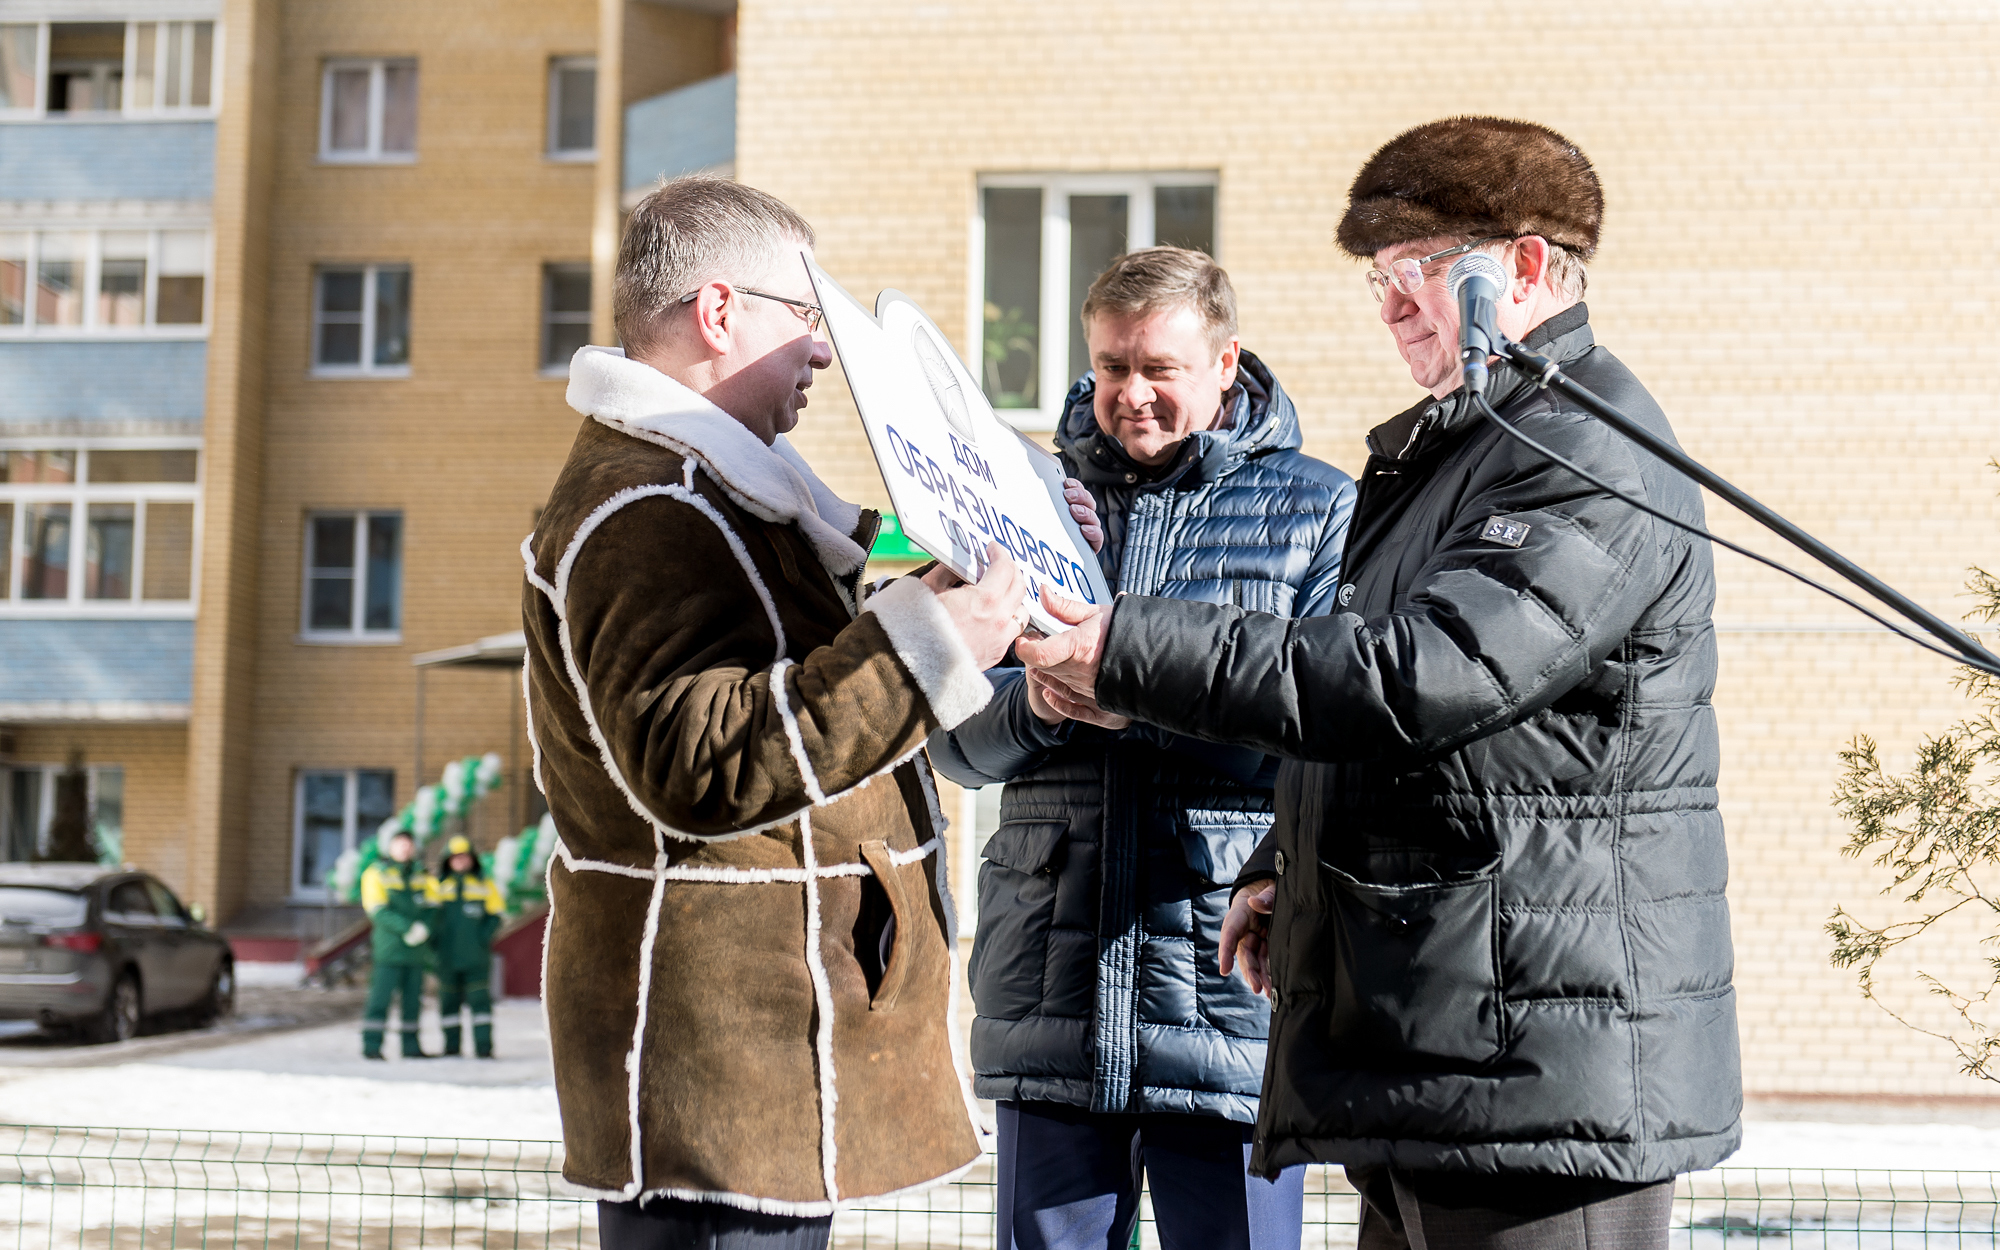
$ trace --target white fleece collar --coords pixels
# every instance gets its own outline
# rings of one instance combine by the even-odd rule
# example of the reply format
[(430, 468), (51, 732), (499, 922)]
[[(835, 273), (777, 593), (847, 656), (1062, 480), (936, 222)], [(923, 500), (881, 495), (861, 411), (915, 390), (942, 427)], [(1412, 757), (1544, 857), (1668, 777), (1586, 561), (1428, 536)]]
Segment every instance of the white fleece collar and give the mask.
[(861, 508), (836, 497), (782, 435), (769, 447), (734, 418), (693, 390), (646, 364), (627, 359), (621, 348), (591, 346), (580, 349), (572, 359), (566, 400), (573, 409), (621, 432), (697, 458), (733, 501), (764, 521), (796, 524), (838, 585), (862, 567), (868, 555), (850, 536), (859, 524)]

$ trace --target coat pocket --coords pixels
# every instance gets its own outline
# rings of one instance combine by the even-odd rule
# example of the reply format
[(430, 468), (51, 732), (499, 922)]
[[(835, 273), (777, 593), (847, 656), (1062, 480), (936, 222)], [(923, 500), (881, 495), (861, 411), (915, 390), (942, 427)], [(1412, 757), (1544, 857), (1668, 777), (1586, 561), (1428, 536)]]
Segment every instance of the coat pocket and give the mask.
[(983, 858), (995, 864), (1029, 876), (1036, 876), (1053, 870), (1056, 866), (1068, 826), (1065, 820), (1011, 820), (1002, 823), (988, 839), (982, 851)]
[(1217, 888), (1232, 885), (1250, 855), (1271, 827), (1272, 817), (1266, 813), (1222, 810), (1188, 809), (1177, 829), (1188, 868)]
[(1504, 1046), (1498, 965), (1494, 873), (1435, 883), (1388, 885), (1365, 883), (1321, 861), (1326, 882), (1334, 950), (1328, 951), (1331, 995), (1330, 1039), (1335, 1046), (1373, 1057), (1419, 1058), (1459, 1065), (1482, 1065), (1497, 1058)]
[(929, 856), (897, 865), (886, 843), (878, 840), (862, 843), (859, 851), (888, 896), (891, 914), (878, 940), (882, 944), (880, 981), (871, 998), (870, 1011), (894, 1011), (901, 994), (921, 969), (935, 964), (946, 955), (941, 931), (931, 907), (928, 878)]

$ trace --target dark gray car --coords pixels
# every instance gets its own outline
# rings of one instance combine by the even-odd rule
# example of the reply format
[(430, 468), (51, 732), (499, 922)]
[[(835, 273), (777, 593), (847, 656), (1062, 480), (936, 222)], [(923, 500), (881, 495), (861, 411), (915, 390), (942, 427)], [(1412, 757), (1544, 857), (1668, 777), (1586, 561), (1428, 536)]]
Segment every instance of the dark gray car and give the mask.
[(121, 1041), (135, 1034), (145, 1016), (169, 1012), (187, 1013), (196, 1023), (208, 1023), (232, 1010), (235, 986), (232, 955), (225, 938), (205, 927), (161, 882), (139, 871), (82, 864), (11, 864), (0, 864), (0, 1019), (33, 1019), (47, 1028), (77, 1028), (92, 1041)]

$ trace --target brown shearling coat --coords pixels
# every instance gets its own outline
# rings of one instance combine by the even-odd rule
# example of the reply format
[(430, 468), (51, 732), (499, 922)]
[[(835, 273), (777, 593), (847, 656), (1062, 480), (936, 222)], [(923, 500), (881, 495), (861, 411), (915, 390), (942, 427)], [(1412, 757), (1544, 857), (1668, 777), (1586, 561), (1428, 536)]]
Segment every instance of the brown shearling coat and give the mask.
[(979, 1153), (950, 1042), (953, 922), (939, 806), (921, 746), (930, 730), (962, 722), (990, 698), (990, 687), (927, 588), (903, 578), (856, 605), (875, 517), (833, 497), (783, 440), (773, 449), (691, 391), (611, 349), (591, 348), (573, 362), (569, 402), (588, 415), (525, 554), (526, 687), (537, 772), (560, 837), (549, 871), (550, 920), (544, 984), (569, 1180), (613, 1200), (668, 1195), (790, 1215), (827, 1214), (840, 1200), (889, 1194), (950, 1177)]

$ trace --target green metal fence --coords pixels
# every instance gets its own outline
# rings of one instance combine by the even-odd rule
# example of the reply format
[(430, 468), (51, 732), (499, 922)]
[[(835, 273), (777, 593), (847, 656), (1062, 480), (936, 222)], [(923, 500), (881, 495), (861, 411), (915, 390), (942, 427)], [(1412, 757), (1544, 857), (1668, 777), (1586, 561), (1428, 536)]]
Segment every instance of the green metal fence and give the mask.
[[(0, 1126), (0, 1250), (68, 1250), (72, 1247), (332, 1247), (336, 1248), (511, 1247), (520, 1250), (596, 1247), (594, 1202), (578, 1196), (560, 1178), (561, 1146), (545, 1142), (15, 1126)], [(1806, 1246), (1832, 1248), (2000, 1246), (2000, 1173), (1866, 1170), (1761, 1170), (1725, 1168), (1684, 1178), (1677, 1189), (1672, 1246), (1727, 1248)], [(990, 1158), (959, 1181), (913, 1197), (849, 1207), (836, 1218), (834, 1244), (842, 1249), (992, 1247), (994, 1184)], [(1313, 1168), (1307, 1180), (1306, 1248), (1353, 1247), (1359, 1202), (1337, 1168)], [(1144, 1206), (1141, 1244), (1159, 1245)]]

